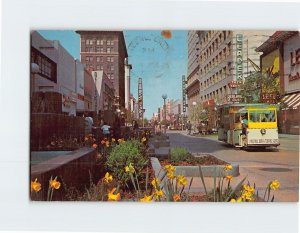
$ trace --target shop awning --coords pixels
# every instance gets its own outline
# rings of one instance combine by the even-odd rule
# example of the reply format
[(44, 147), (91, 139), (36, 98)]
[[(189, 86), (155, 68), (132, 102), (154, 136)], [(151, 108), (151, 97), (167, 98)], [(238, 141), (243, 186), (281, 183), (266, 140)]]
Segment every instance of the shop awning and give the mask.
[(300, 108), (300, 93), (293, 93), (295, 94), (291, 94), (284, 96), (282, 100), (281, 99), (281, 103), (283, 104), (283, 110), (291, 109), (295, 109)]

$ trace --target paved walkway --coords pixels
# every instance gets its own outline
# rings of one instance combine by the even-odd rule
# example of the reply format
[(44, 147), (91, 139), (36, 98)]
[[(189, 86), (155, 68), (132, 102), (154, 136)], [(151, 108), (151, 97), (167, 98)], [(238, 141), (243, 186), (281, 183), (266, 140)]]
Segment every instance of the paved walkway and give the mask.
[[(263, 195), (265, 188), (270, 181), (276, 179), (280, 181), (281, 185), (280, 189), (275, 192), (275, 201), (298, 201), (299, 195), (299, 144), (297, 135), (280, 135), (281, 145), (278, 149), (272, 149), (264, 151), (255, 150), (247, 151), (232, 147), (220, 142), (215, 138), (209, 136), (199, 137), (186, 135), (186, 132), (178, 131), (169, 131), (168, 133), (171, 143), (171, 147), (181, 146), (187, 148), (190, 152), (209, 153), (221, 159), (230, 163), (234, 162), (240, 164), (240, 176), (235, 178), (232, 182), (233, 186), (239, 182), (243, 177), (247, 176), (247, 180), (252, 184), (255, 183), (260, 195)], [(194, 178), (194, 179), (191, 191), (204, 191), (202, 183), (200, 178)], [(213, 186), (213, 178), (205, 178), (209, 190), (211, 190)]]

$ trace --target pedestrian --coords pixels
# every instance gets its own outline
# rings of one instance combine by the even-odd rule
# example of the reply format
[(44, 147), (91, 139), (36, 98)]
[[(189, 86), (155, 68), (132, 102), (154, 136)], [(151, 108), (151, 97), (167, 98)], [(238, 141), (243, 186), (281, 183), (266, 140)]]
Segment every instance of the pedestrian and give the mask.
[(105, 121), (103, 125), (101, 128), (102, 132), (104, 136), (104, 137), (109, 138), (110, 134), (110, 130), (111, 126), (109, 126)]
[(186, 126), (188, 131), (188, 135), (191, 135), (191, 132), (192, 126), (190, 122), (191, 121), (188, 121)]

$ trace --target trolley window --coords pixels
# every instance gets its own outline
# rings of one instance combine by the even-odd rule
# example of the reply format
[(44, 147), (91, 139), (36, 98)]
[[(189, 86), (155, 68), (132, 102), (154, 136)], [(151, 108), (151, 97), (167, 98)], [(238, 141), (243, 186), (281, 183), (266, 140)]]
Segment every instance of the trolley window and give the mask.
[(252, 122), (276, 122), (276, 119), (275, 110), (251, 110), (253, 111), (249, 111), (249, 121)]

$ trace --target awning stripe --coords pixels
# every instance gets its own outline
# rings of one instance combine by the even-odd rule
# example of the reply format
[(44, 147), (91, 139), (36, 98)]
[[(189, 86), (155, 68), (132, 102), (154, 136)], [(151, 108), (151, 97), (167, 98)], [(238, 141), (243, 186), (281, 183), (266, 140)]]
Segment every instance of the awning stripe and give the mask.
[(284, 96), (284, 97), (281, 102), (285, 104), (286, 104), (288, 110), (289, 109), (294, 109), (300, 106), (300, 93), (296, 93), (292, 94)]
[(296, 96), (295, 98), (291, 99), (289, 103), (287, 104), (290, 106), (292, 106), (296, 101), (300, 99), (300, 95)]

